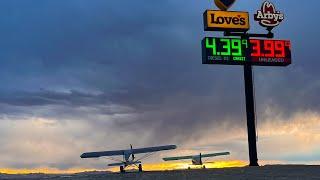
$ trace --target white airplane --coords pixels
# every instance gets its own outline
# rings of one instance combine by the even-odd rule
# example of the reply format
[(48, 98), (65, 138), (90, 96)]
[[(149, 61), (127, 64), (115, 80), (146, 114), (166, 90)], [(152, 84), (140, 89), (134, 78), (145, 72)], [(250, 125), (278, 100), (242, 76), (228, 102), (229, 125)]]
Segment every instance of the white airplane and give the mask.
[[(204, 170), (206, 168), (204, 164), (207, 163), (214, 163), (212, 162), (205, 162), (204, 163), (203, 158), (208, 158), (218, 156), (226, 155), (230, 155), (230, 152), (218, 152), (220, 153), (205, 154), (201, 154), (201, 153), (198, 155), (185, 156), (171, 157), (167, 157), (162, 159), (165, 161), (171, 161), (182, 160), (191, 159), (192, 163), (191, 165), (202, 166), (203, 166)], [(190, 168), (191, 167), (187, 168), (190, 169)]]
[[(125, 168), (129, 166), (137, 166), (139, 170), (139, 172), (142, 172), (142, 165), (140, 160), (144, 158), (149, 157), (152, 153), (156, 152), (161, 151), (176, 149), (178, 147), (175, 145), (170, 145), (162, 146), (150, 147), (133, 149), (131, 144), (130, 149), (124, 150), (105, 151), (99, 152), (88, 152), (84, 153), (79, 157), (84, 158), (93, 158), (106, 157), (110, 157), (109, 159), (115, 161), (120, 161), (117, 163), (108, 164), (108, 166), (120, 166), (120, 171), (121, 173), (125, 173)], [(149, 153), (142, 157), (143, 158), (137, 159), (135, 158), (135, 154), (143, 154), (145, 153)], [(111, 157), (112, 156), (123, 156), (123, 160), (119, 160), (112, 158)]]

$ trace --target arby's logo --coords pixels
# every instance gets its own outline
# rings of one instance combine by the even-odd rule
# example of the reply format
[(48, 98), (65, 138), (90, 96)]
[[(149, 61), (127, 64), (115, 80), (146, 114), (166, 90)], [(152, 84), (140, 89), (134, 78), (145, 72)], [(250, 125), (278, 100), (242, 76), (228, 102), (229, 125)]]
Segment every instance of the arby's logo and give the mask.
[(254, 15), (254, 19), (259, 22), (261, 26), (266, 27), (269, 29), (271, 29), (279, 25), (284, 19), (284, 13), (283, 15), (280, 11), (276, 11), (276, 9), (273, 3), (266, 1), (265, 1), (262, 6), (261, 8), (262, 9), (257, 11), (257, 14)]

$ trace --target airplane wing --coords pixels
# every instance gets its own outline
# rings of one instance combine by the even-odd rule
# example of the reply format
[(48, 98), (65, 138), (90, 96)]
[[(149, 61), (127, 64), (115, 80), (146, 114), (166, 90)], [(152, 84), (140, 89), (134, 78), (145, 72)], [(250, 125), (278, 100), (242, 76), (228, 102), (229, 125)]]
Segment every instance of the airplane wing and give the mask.
[[(195, 157), (193, 156), (180, 156), (176, 157), (167, 157), (162, 159), (165, 161), (170, 161), (181, 160), (188, 159), (192, 159)], [(220, 152), (220, 153), (204, 154), (201, 155), (202, 158), (211, 157), (217, 156), (228, 155), (231, 153), (227, 152)]]
[(180, 156), (178, 157), (167, 157), (162, 159), (165, 161), (173, 161), (178, 160), (191, 159), (194, 157), (192, 156)]
[(222, 152), (218, 153), (206, 154), (202, 154), (201, 157), (203, 158), (210, 157), (219, 156), (226, 155), (230, 155), (230, 152)]
[(113, 156), (124, 155), (124, 154), (129, 152), (133, 154), (148, 153), (160, 151), (176, 149), (177, 148), (176, 145), (165, 145), (167, 146), (162, 146), (150, 147), (133, 149), (123, 150), (110, 151), (92, 152), (88, 152), (84, 153), (79, 157), (84, 158), (97, 158), (105, 156)]
[(79, 157), (84, 158), (97, 158), (105, 156), (112, 156), (123, 155), (125, 151), (126, 150), (117, 150), (115, 151), (109, 151), (93, 152), (88, 152), (84, 153)]
[(162, 151), (175, 149), (178, 147), (175, 145), (168, 145), (164, 146), (160, 146), (152, 147), (142, 148), (132, 149), (132, 152), (133, 154), (148, 153)]

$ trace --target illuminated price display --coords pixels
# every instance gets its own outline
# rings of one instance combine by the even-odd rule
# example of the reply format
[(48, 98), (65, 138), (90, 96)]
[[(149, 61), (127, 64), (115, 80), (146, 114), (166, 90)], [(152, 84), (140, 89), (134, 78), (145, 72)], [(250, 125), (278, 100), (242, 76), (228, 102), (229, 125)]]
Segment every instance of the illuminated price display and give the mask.
[(203, 64), (221, 64), (238, 65), (249, 64), (263, 66), (286, 66), (291, 64), (291, 48), (290, 41), (284, 40), (274, 40), (254, 39), (246, 40), (248, 39), (230, 38), (225, 38), (205, 37), (202, 42), (202, 48)]
[(286, 40), (274, 40), (254, 39), (250, 39), (251, 54), (251, 58), (252, 64), (260, 65), (273, 66), (285, 66), (291, 64), (291, 46), (290, 41)]
[(249, 44), (248, 40), (244, 39), (230, 38), (216, 38), (207, 37), (202, 40), (203, 59), (203, 64), (234, 64), (232, 65), (240, 64), (244, 64), (247, 60), (247, 56)]

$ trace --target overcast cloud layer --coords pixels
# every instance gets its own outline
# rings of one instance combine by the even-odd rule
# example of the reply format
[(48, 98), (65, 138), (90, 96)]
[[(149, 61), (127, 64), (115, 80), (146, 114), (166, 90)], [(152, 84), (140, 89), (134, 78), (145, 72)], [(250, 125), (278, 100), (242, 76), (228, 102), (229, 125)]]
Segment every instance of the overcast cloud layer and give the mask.
[[(85, 167), (104, 168), (105, 162), (79, 160), (79, 156), (83, 151), (125, 148), (131, 143), (137, 146), (146, 146), (173, 143), (189, 149), (198, 146), (206, 146), (208, 150), (214, 151), (226, 149), (232, 151), (232, 158), (247, 160), (247, 155), (244, 88), (242, 66), (214, 66), (202, 65), (200, 43), (203, 37), (207, 35), (221, 36), (221, 33), (203, 33), (202, 14), (204, 10), (213, 8), (213, 2), (185, 0), (139, 1), (84, 0), (2, 0), (0, 4), (0, 82), (0, 143), (0, 167), (16, 168), (52, 167), (59, 168)], [(320, 89), (318, 47), (318, 31), (320, 24), (313, 15), (320, 2), (313, 0), (305, 4), (296, 0), (288, 1), (274, 0), (277, 8), (285, 13), (285, 21), (275, 29), (276, 38), (292, 40), (293, 64), (285, 68), (273, 67), (254, 67), (258, 120), (258, 124), (262, 137), (259, 142), (262, 157), (267, 161), (302, 162), (312, 163), (319, 160), (319, 131), (315, 130), (320, 122), (319, 113), (320, 106), (318, 95)], [(231, 10), (249, 10), (252, 19), (251, 23), (253, 32), (265, 32), (253, 21), (252, 14), (260, 7), (261, 1), (242, 0), (237, 2)], [(293, 147), (297, 142), (309, 148), (294, 151)], [(280, 155), (274, 155), (277, 150), (273, 146), (279, 146)], [(287, 132), (288, 137), (283, 136), (282, 132)], [(310, 126), (298, 126), (305, 123)]]

